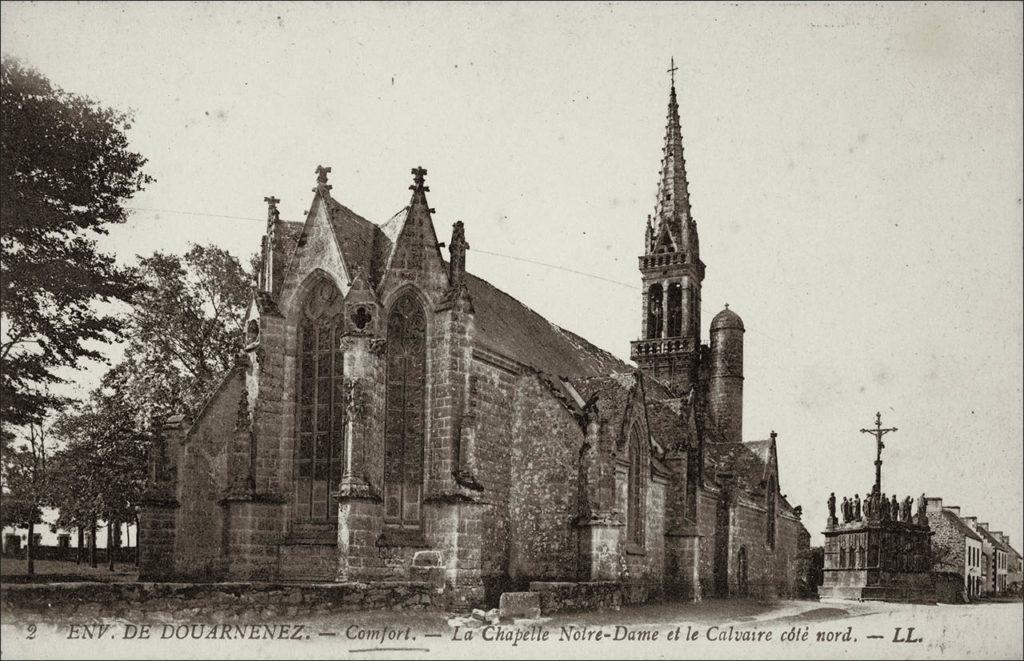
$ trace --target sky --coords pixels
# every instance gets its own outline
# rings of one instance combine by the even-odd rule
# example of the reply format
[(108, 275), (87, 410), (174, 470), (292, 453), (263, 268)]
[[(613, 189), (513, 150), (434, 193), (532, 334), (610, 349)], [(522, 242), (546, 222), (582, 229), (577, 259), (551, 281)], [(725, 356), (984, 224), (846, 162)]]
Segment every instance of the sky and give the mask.
[[(100, 242), (126, 264), (154, 251), (184, 252), (190, 243), (217, 244), (245, 259), (259, 248), (267, 195), (277, 195), (284, 219), (301, 220), (312, 201), (316, 165), (332, 166), (333, 196), (368, 219), (382, 223), (408, 202), (411, 167), (425, 166), (438, 236), (445, 242), (456, 219), (466, 223), (468, 268), (547, 317), (625, 359), (640, 327), (639, 271), (645, 220), (654, 207), (669, 85), (667, 67), (674, 56), (690, 193), (707, 271), (703, 292), (703, 328), (727, 302), (745, 321), (744, 437), (751, 441), (778, 432), (781, 491), (804, 509), (804, 523), (819, 543), (829, 496), (867, 492), (873, 482), (874, 440), (857, 430), (872, 425), (876, 410), (898, 431), (886, 437), (882, 490), (915, 497), (925, 491), (1009, 534), (1019, 550), (1022, 538), (1022, 378), (1024, 271), (1022, 220), (1022, 9), (1020, 4), (636, 4), (8, 3), (0, 5), (1, 50), (31, 64), (63, 88), (135, 114), (129, 139), (157, 180), (130, 202), (133, 217)], [(72, 375), (79, 390), (94, 385), (104, 368), (91, 364)]]

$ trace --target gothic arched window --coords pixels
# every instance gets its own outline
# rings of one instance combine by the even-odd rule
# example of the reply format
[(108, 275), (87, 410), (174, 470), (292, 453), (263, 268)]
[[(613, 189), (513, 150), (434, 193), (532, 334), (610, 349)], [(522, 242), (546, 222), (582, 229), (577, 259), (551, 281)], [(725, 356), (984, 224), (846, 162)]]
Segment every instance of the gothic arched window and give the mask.
[(648, 291), (647, 330), (647, 339), (662, 338), (663, 324), (663, 303), (662, 299), (663, 295), (662, 285), (656, 283), (651, 286)]
[(682, 318), (682, 285), (679, 283), (671, 283), (668, 288), (668, 298), (667, 302), (668, 312), (668, 330), (667, 337), (678, 337), (683, 335)]
[(769, 478), (766, 487), (766, 543), (769, 548), (774, 548), (776, 540), (777, 490), (776, 482), (773, 474)]
[(644, 498), (643, 479), (644, 475), (641, 436), (639, 429), (635, 426), (630, 433), (628, 452), (629, 456), (629, 464), (627, 488), (627, 539), (638, 545), (643, 545), (644, 541)]
[(387, 323), (387, 373), (385, 427), (384, 485), (385, 519), (387, 523), (407, 527), (418, 527), (420, 523), (420, 505), (422, 494), (425, 434), (426, 321), (422, 306), (411, 293), (406, 293), (392, 307)]
[(297, 389), (298, 439), (295, 458), (295, 519), (301, 522), (331, 522), (337, 520), (337, 507), (334, 494), (341, 479), (344, 449), (345, 409), (343, 391), (343, 357), (338, 343), (343, 330), (341, 294), (331, 282), (325, 279), (314, 287), (302, 306), (298, 330), (299, 370)]

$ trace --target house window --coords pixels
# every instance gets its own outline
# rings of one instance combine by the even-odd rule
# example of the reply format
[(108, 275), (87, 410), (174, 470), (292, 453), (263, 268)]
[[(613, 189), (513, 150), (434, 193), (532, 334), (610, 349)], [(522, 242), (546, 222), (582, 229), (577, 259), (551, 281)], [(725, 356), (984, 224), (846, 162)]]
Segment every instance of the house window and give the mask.
[(408, 528), (419, 528), (424, 466), (425, 425), (426, 321), (422, 306), (411, 293), (406, 293), (392, 307), (387, 324), (387, 383), (386, 387), (384, 481), (385, 521), (390, 524)]
[(631, 542), (640, 546), (644, 545), (644, 491), (643, 487), (644, 469), (642, 446), (640, 430), (635, 425), (630, 433), (629, 444), (629, 467), (627, 481), (627, 539)]
[(299, 325), (298, 440), (296, 451), (295, 521), (313, 523), (335, 522), (337, 518), (335, 492), (340, 482), (343, 468), (345, 416), (343, 372), (343, 358), (340, 348), (340, 336), (343, 331), (341, 294), (331, 282), (324, 280), (314, 287), (303, 306)]

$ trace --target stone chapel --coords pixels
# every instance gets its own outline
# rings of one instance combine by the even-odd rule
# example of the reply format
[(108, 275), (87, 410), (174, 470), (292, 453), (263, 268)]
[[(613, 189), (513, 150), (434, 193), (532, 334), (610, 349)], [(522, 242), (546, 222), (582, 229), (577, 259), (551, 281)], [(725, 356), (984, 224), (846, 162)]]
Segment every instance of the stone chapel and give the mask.
[(333, 196), (327, 168), (319, 167), (310, 209), (303, 223), (282, 220), (274, 197), (269, 197), (261, 266), (236, 364), (195, 419), (169, 418), (151, 459), (147, 496), (140, 518), (142, 580), (376, 582), (431, 580), (456, 603), (492, 603), (505, 591), (542, 590), (551, 585), (612, 586), (626, 603), (658, 598), (698, 599), (705, 596), (796, 594), (810, 536), (781, 490), (775, 433), (745, 441), (742, 425), (744, 323), (732, 309), (723, 309), (710, 322), (709, 345), (702, 341), (701, 288), (705, 273), (689, 196), (675, 86), (672, 82), (655, 214), (648, 216), (639, 266), (643, 285), (639, 339), (631, 343), (632, 366), (550, 321), (467, 270), (467, 228), (457, 221), (446, 246), (437, 239), (424, 168), (414, 168), (409, 202), (385, 223), (371, 223)]

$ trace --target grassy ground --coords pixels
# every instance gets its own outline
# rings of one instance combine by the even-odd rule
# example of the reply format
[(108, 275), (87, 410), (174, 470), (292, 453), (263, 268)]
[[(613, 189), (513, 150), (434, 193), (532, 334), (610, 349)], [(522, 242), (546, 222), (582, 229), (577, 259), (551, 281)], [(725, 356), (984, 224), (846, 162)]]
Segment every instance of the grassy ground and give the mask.
[(35, 575), (30, 578), (27, 574), (27, 563), (25, 559), (0, 558), (0, 580), (4, 583), (35, 583), (88, 581), (121, 582), (135, 581), (137, 577), (137, 569), (134, 564), (116, 563), (114, 571), (109, 571), (101, 553), (97, 560), (98, 566), (94, 568), (90, 567), (87, 561), (79, 565), (73, 562), (46, 560), (38, 560), (34, 562)]

